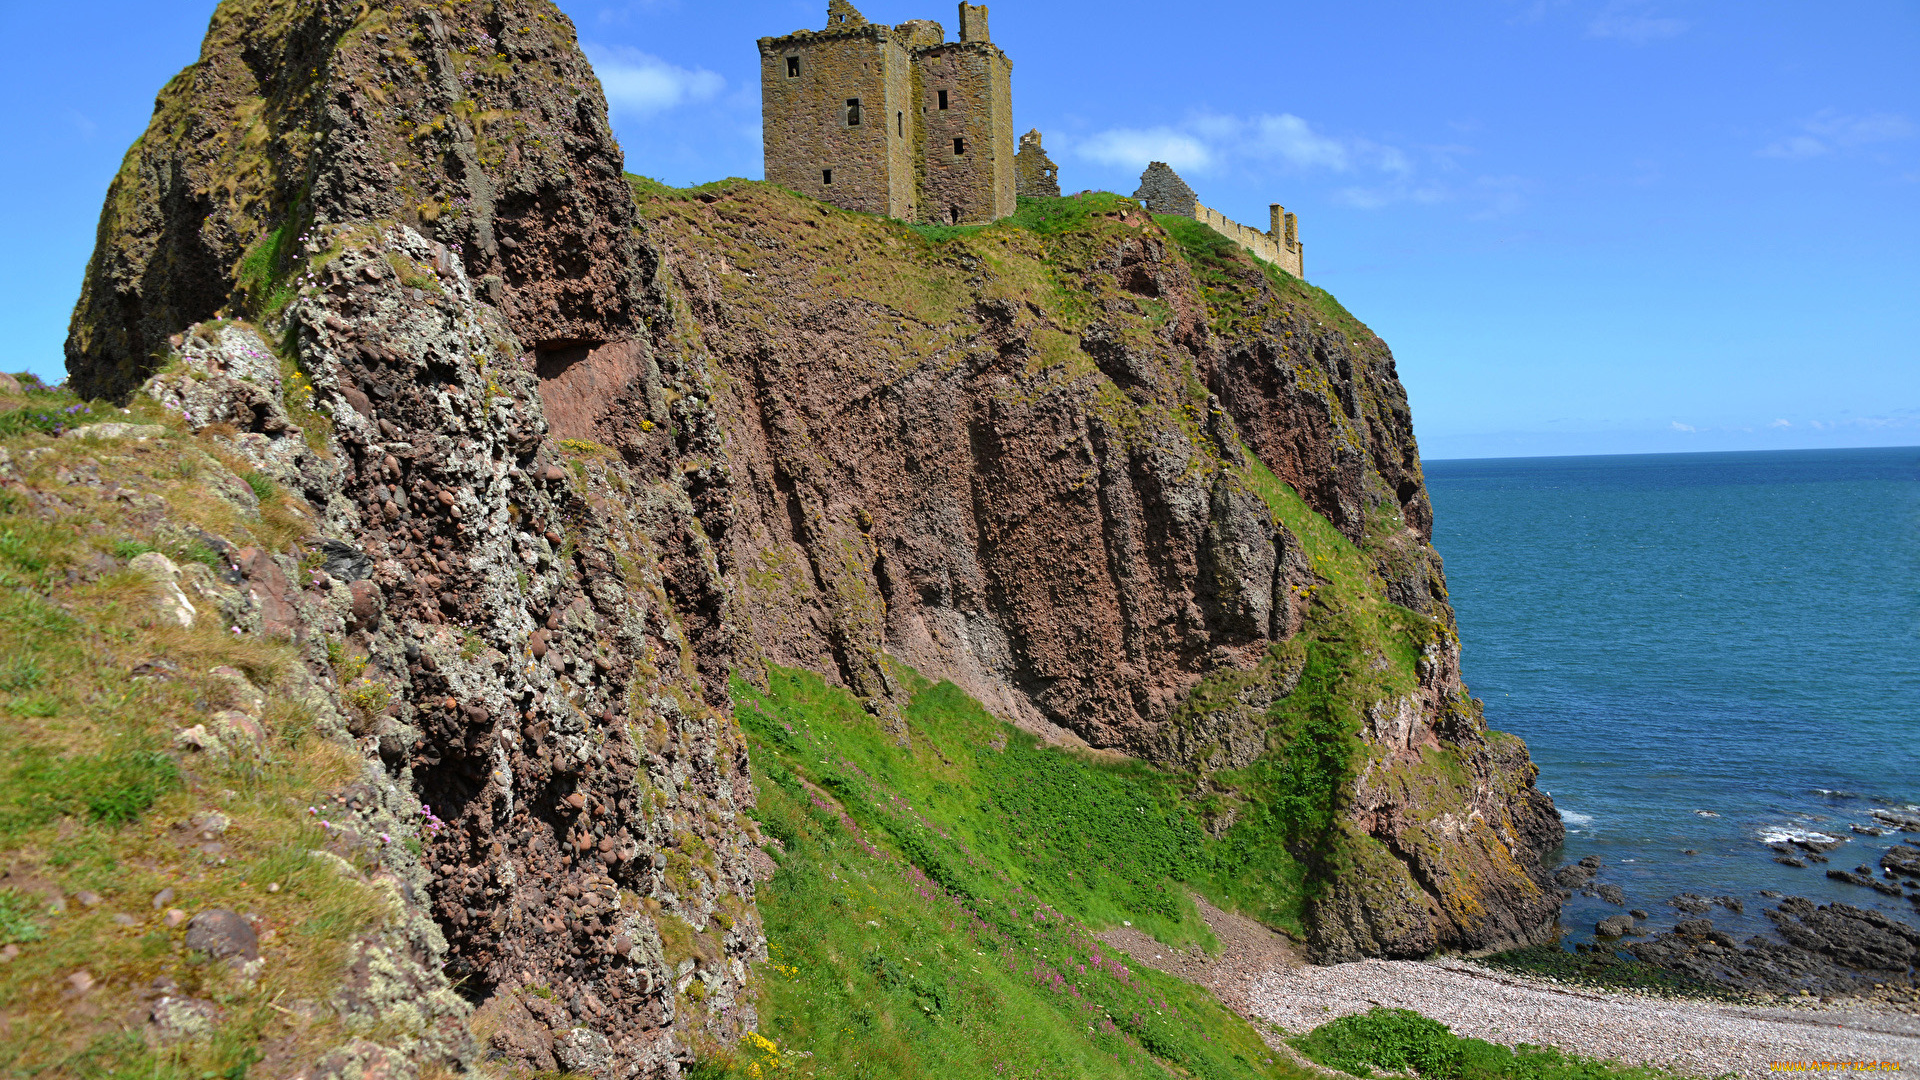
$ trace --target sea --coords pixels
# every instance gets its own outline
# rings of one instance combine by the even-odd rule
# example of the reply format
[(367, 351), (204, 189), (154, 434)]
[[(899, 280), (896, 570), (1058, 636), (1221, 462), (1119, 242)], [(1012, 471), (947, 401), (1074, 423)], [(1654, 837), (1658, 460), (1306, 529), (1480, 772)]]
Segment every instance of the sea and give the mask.
[[(1825, 870), (1870, 867), (1899, 836), (1860, 832), (1885, 826), (1873, 810), (1914, 811), (1920, 802), (1920, 448), (1907, 448), (1431, 461), (1423, 463), (1435, 515), (1435, 545), (1442, 556), (1462, 638), (1464, 675), (1492, 726), (1523, 736), (1568, 830), (1559, 862), (1597, 855), (1604, 866), (1596, 882), (1618, 884), (1655, 932), (1687, 917), (1668, 901), (1682, 893), (1738, 898), (1744, 913), (1717, 906), (1706, 917), (1737, 938), (1768, 931), (1766, 890), (1877, 909), (1920, 926), (1920, 906), (1826, 876)], [(1623, 910), (1597, 898), (1575, 894), (1561, 914), (1565, 943), (1592, 940), (1595, 921)], [(1772, 845), (1817, 835), (1845, 842), (1803, 870), (1779, 864)]]

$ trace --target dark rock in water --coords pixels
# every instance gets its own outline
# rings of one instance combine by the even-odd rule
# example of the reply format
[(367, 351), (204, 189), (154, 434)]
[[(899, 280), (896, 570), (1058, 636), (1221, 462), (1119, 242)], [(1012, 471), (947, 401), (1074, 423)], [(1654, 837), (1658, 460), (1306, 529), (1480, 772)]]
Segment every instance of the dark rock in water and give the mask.
[(1641, 960), (1700, 979), (1747, 990), (1797, 994), (1804, 990), (1824, 995), (1843, 995), (1871, 991), (1877, 986), (1907, 987), (1915, 984), (1915, 966), (1920, 963), (1920, 930), (1880, 913), (1838, 903), (1820, 906), (1805, 898), (1789, 897), (1767, 914), (1783, 941), (1753, 936), (1739, 949), (1727, 935), (1712, 930), (1706, 920), (1688, 920), (1671, 932), (1627, 947), (1627, 951)]
[(1587, 856), (1576, 863), (1561, 867), (1554, 875), (1554, 884), (1565, 889), (1578, 889), (1588, 884), (1597, 874), (1601, 866), (1600, 860), (1595, 856)]
[(1604, 937), (1619, 937), (1634, 932), (1634, 921), (1632, 917), (1621, 913), (1601, 920), (1596, 924), (1595, 933)]
[(1872, 826), (1855, 824), (1850, 827), (1852, 832), (1857, 834), (1878, 837), (1887, 835), (1888, 830), (1877, 826)]
[(1687, 855), (1697, 855), (1698, 851), (1694, 849), (1684, 849), (1680, 854)]
[(1713, 933), (1714, 927), (1710, 920), (1705, 919), (1681, 920), (1675, 927), (1674, 933), (1690, 936), (1707, 936)]
[(1744, 902), (1738, 898), (1729, 896), (1718, 896), (1712, 898), (1714, 904), (1738, 914), (1744, 914)]
[(1895, 826), (1904, 831), (1920, 832), (1920, 814), (1908, 812), (1883, 809), (1875, 809), (1870, 812), (1872, 816), (1881, 821)]
[(1890, 873), (1920, 878), (1920, 849), (1903, 844), (1890, 848), (1879, 860), (1879, 866)]
[(1846, 842), (1843, 838), (1826, 837), (1822, 835), (1817, 838), (1813, 836), (1796, 838), (1791, 841), (1792, 845), (1810, 853), (1823, 853), (1836, 849)]
[(1775, 890), (1759, 890), (1758, 895), (1766, 898), (1777, 899), (1785, 895)]
[(1690, 893), (1684, 893), (1669, 899), (1668, 904), (1683, 912), (1691, 914), (1704, 914), (1711, 910), (1712, 903), (1706, 898)]
[(1774, 860), (1777, 863), (1788, 866), (1798, 868), (1804, 868), (1808, 865), (1806, 861), (1800, 858), (1789, 856), (1776, 856)]
[(1810, 862), (1825, 863), (1831, 861), (1827, 856), (1808, 852), (1805, 856)]
[(1886, 895), (1895, 896), (1901, 895), (1901, 890), (1898, 884), (1880, 881), (1870, 876), (1870, 868), (1862, 867), (1857, 871), (1851, 872), (1832, 868), (1825, 873), (1828, 878), (1841, 881), (1858, 886), (1871, 888)]
[(1624, 906), (1625, 902), (1624, 892), (1619, 886), (1610, 884), (1598, 885), (1595, 890), (1599, 897), (1609, 903), (1619, 906)]
[(1633, 909), (1628, 912), (1634, 919), (1642, 920), (1650, 918), (1650, 913), (1644, 910), (1638, 909)]

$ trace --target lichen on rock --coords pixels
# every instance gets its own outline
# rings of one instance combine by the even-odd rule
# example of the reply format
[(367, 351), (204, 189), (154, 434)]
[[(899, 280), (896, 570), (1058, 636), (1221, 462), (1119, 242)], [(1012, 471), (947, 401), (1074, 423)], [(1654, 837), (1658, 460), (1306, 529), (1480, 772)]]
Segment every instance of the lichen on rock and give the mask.
[[(447, 5), (410, 0), (225, 0), (197, 62), (172, 83), (110, 192), (67, 351), (73, 384), (100, 395), (142, 393), (252, 474), (217, 496), (257, 514), (288, 491), (310, 512), (303, 556), (227, 545), (216, 565), (152, 566), (170, 612), (215, 612), (237, 634), (287, 639), (305, 660), (293, 691), (361, 770), (333, 807), (331, 857), (394, 849), (368, 882), (391, 900), (392, 918), (353, 943), (328, 1007), (342, 1034), (314, 1075), (499, 1059), (527, 1069), (662, 1076), (756, 1025), (751, 967), (767, 958), (754, 898), (768, 872), (727, 682), (777, 664), (810, 669), (857, 695), (882, 731), (908, 741), (909, 668), (957, 684), (997, 714), (1056, 742), (1140, 759), (1181, 778), (1218, 839), (1278, 847), (1308, 882), (1286, 913), (1325, 960), (1537, 941), (1558, 904), (1539, 862), (1560, 828), (1519, 741), (1488, 731), (1466, 690), (1406, 401), (1387, 348), (1327, 295), (1113, 196), (1029, 201), (1013, 222), (934, 236), (743, 181), (680, 192), (624, 177), (601, 95), (564, 16), (543, 0)], [(190, 753), (245, 757), (261, 718), (236, 696), (179, 737)], [(185, 1006), (153, 1021), (186, 1032), (198, 1014)]]

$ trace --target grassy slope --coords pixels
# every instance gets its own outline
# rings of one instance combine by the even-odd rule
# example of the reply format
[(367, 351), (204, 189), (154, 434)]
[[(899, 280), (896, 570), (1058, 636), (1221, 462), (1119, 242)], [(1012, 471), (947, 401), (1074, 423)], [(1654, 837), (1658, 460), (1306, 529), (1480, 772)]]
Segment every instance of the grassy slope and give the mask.
[[(736, 713), (751, 741), (762, 831), (780, 842), (779, 871), (759, 893), (772, 962), (761, 974), (760, 1034), (700, 1068), (707, 1079), (788, 1071), (797, 1077), (1303, 1077), (1309, 1075), (1201, 988), (1131, 963), (1093, 937), (1094, 929), (1127, 921), (1173, 944), (1214, 945), (1186, 899), (1183, 879), (1206, 874), (1219, 844), (1205, 837), (1164, 776), (1137, 764), (1111, 762), (1036, 744), (1032, 737), (997, 720), (955, 687), (898, 672), (916, 690), (907, 713), (910, 739), (903, 747), (847, 694), (807, 672), (775, 667), (764, 691), (736, 680)], [(1454, 1037), (1437, 1023), (1399, 1014), (1334, 1022), (1293, 1043), (1317, 1060), (1367, 1076), (1366, 1066), (1402, 1070), (1406, 1053), (1421, 1054), (1422, 1074), (1481, 1080), (1651, 1080), (1667, 1073)]]
[(1205, 991), (1151, 970), (1134, 970), (1123, 955), (1093, 939), (1090, 927), (1129, 920), (1170, 942), (1212, 943), (1179, 883), (1199, 851), (1200, 834), (1161, 778), (1142, 767), (1097, 763), (1036, 745), (948, 684), (932, 685), (904, 671), (919, 687), (907, 712), (911, 745), (899, 747), (850, 696), (805, 672), (775, 668), (766, 694), (736, 681), (737, 713), (753, 744), (761, 828), (785, 844), (780, 871), (760, 896), (774, 965), (763, 975), (762, 1044), (749, 1039), (735, 1066), (782, 1064), (801, 1076), (898, 1077), (1250, 1077), (1302, 1075)]
[[(291, 646), (235, 635), (206, 609), (191, 630), (157, 620), (153, 585), (125, 567), (131, 556), (157, 548), (177, 561), (224, 565), (205, 537), (290, 551), (306, 530), (297, 510), (257, 475), (249, 484), (217, 446), (176, 433), (142, 442), (53, 439), (57, 427), (92, 420), (171, 424), (164, 415), (86, 405), (61, 392), (34, 388), (22, 398), (0, 394), (0, 445), (24, 483), (0, 485), (0, 872), (0, 944), (19, 950), (0, 967), (0, 1074), (153, 1079), (241, 1076), (268, 1042), (292, 1054), (342, 1038), (332, 1022), (301, 1031), (280, 1003), (324, 1000), (343, 973), (347, 942), (388, 915), (381, 896), (305, 854), (327, 840), (305, 808), (359, 773), (349, 751), (306, 734), (312, 717), (274, 690), (297, 659)], [(212, 669), (225, 665), (266, 690), (271, 744), (260, 758), (216, 762), (177, 754), (173, 734), (241, 701)], [(253, 985), (183, 948), (184, 926), (167, 926), (169, 906), (191, 913), (219, 906), (257, 915), (266, 969)], [(214, 1001), (222, 1011), (209, 1039), (150, 1049), (139, 1031), (156, 979), (172, 979), (175, 994)], [(232, 822), (213, 842), (186, 824), (210, 812)], [(216, 491), (265, 493), (261, 510)], [(93, 988), (77, 993), (73, 978), (84, 971)]]

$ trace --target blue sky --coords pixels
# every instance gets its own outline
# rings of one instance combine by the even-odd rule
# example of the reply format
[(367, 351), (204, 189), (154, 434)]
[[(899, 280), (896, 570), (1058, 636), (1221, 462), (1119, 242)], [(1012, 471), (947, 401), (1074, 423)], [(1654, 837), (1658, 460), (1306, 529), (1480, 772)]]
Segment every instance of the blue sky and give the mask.
[[(1016, 127), (1042, 129), (1067, 187), (1131, 191), (1146, 159), (1171, 160), (1213, 207), (1259, 226), (1271, 201), (1299, 212), (1310, 277), (1392, 343), (1428, 458), (1920, 444), (1920, 3), (1909, 0), (1687, 2), (1683, 0), (1466, 0), (1444, 5), (1387, 0), (1189, 4), (1004, 0), (993, 5), (993, 36), (1014, 59)], [(106, 184), (164, 81), (195, 57), (211, 4), (113, 0), (54, 5), (0, 0), (0, 32), (15, 45), (1, 79), (0, 137), (11, 150), (0, 186), (0, 368), (54, 376)], [(606, 84), (630, 170), (678, 184), (760, 173), (756, 38), (824, 25), (825, 1), (563, 0)], [(953, 4), (868, 0), (860, 9), (877, 22), (930, 16), (957, 30)]]

